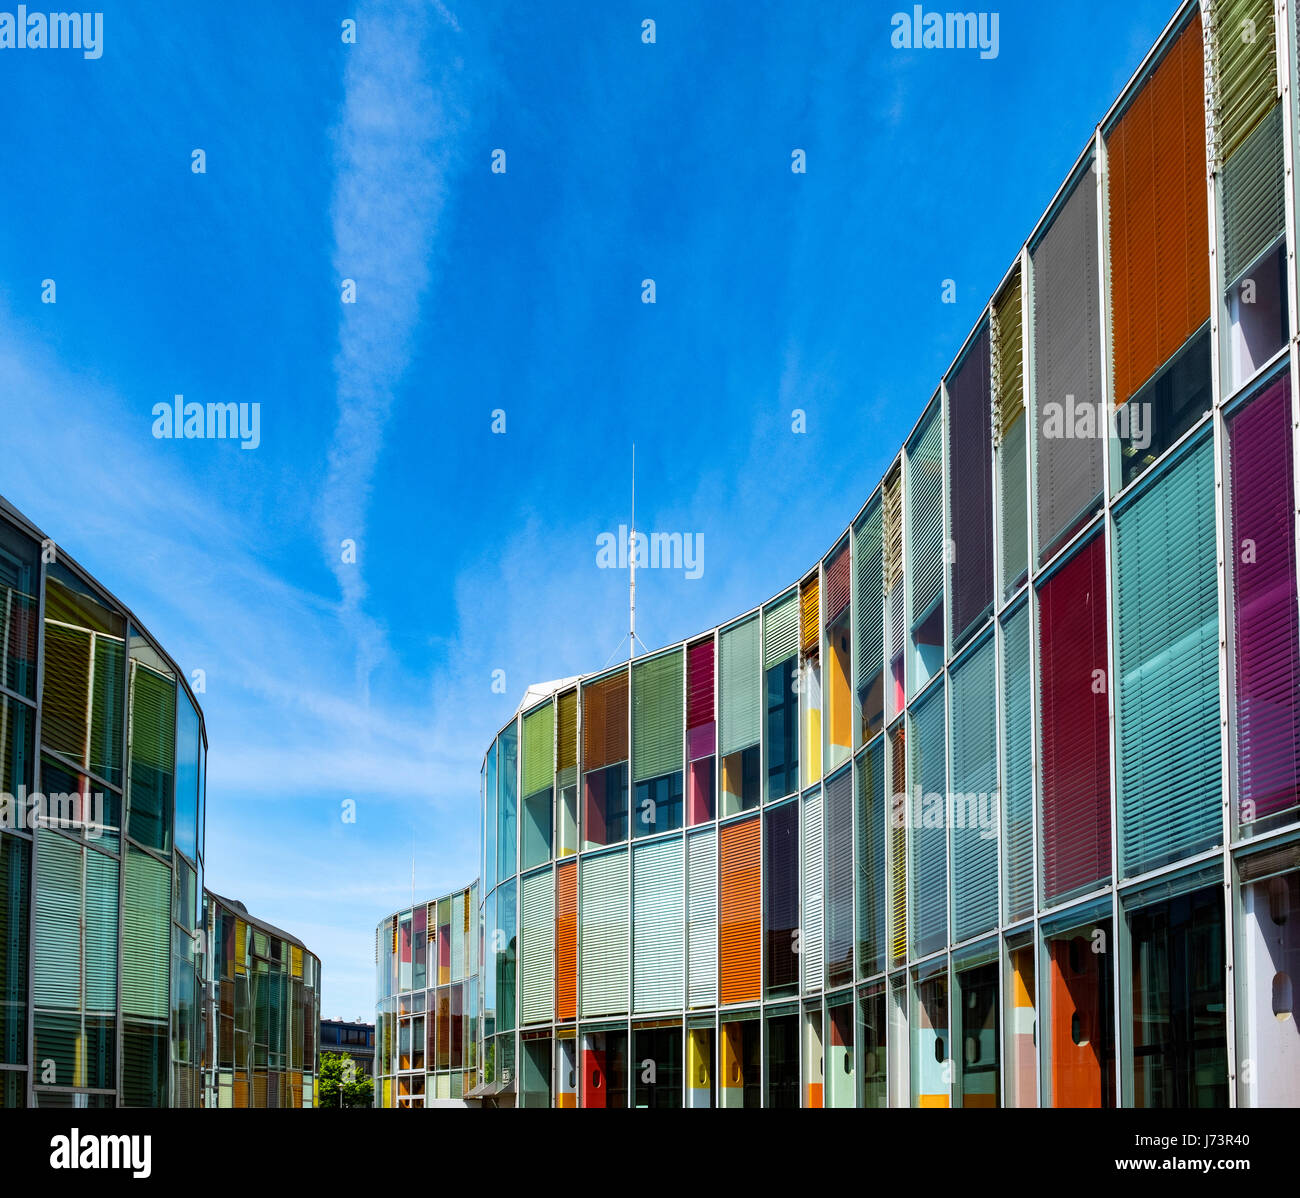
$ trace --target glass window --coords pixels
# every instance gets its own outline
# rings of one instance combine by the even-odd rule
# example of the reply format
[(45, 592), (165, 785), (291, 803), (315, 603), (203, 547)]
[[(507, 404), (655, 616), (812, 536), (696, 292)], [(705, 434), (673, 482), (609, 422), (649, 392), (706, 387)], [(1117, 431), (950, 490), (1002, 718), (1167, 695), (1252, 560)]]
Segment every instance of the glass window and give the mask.
[(557, 856), (569, 856), (578, 850), (578, 786), (576, 780), (561, 786), (557, 815)]
[(994, 960), (956, 973), (959, 994), (957, 1075), (961, 1107), (997, 1108), (1000, 1100), (998, 1001), (998, 963)]
[(1115, 428), (1122, 467), (1120, 485), (1126, 485), (1143, 472), (1209, 410), (1212, 403), (1210, 337), (1208, 327), (1189, 340), (1179, 352), (1143, 389), (1115, 412)]
[(760, 752), (758, 745), (722, 757), (722, 814), (724, 818), (758, 806), (760, 793)]
[(628, 1104), (627, 1035), (625, 1031), (613, 1030), (586, 1034), (582, 1038), (581, 1106), (590, 1109), (626, 1108)]
[(860, 977), (875, 975), (885, 969), (887, 948), (886, 929), (887, 903), (886, 885), (887, 881), (885, 853), (888, 815), (885, 798), (884, 761), (884, 738), (879, 738), (874, 745), (859, 756), (855, 765), (857, 866), (854, 881)]
[(1288, 308), (1286, 278), (1286, 248), (1284, 243), (1263, 255), (1242, 277), (1227, 288), (1225, 302), (1227, 311), (1225, 369), (1226, 394), (1232, 394), (1253, 377), (1265, 363), (1286, 345), (1288, 334)]
[(512, 724), (498, 737), (499, 751), (499, 796), (497, 842), (497, 872), (499, 878), (505, 879), (516, 873), (517, 836), (517, 807), (518, 785), (517, 755), (518, 739), (517, 724)]
[(198, 860), (201, 829), (199, 813), (200, 728), (198, 715), (183, 688), (179, 688), (179, 700), (177, 704), (175, 832), (176, 847), (193, 861)]
[(1047, 1099), (1053, 1107), (1112, 1107), (1115, 1103), (1114, 1050), (1114, 1008), (1110, 918), (1106, 918), (1045, 934), (1048, 1033)]
[(646, 836), (677, 829), (682, 826), (683, 809), (682, 774), (680, 770), (668, 775), (636, 783), (636, 809), (635, 836)]
[(786, 1014), (768, 1015), (765, 1020), (766, 1042), (766, 1107), (786, 1110), (799, 1107), (799, 1078), (798, 1013), (793, 1010)]
[(1008, 1059), (1006, 1069), (1007, 1105), (1013, 1107), (1037, 1107), (1037, 1037), (1035, 967), (1032, 936), (1008, 940), (1007, 956), (1006, 1015), (1005, 1041)]
[(855, 1086), (854, 1006), (852, 992), (837, 995), (827, 1000), (827, 1047), (825, 1058), (826, 1105), (833, 1108), (854, 1107), (856, 1099)]
[(1223, 896), (1220, 887), (1211, 886), (1129, 911), (1132, 977), (1132, 1102), (1137, 1107), (1190, 1108), (1228, 1106)]
[[(761, 1106), (761, 1039), (762, 1027), (756, 1011), (752, 1016), (723, 1020), (721, 1027), (720, 1107), (755, 1109)], [(794, 1084), (797, 1104), (797, 1061)]]
[(767, 799), (778, 799), (795, 792), (799, 785), (798, 706), (796, 657), (792, 656), (766, 671)]
[(497, 742), (493, 741), (489, 748), (484, 770), (484, 855), (484, 890), (489, 893), (495, 888), (497, 877), (497, 814), (498, 787), (497, 782)]
[(126, 628), (125, 619), (61, 564), (53, 563), (46, 569), (45, 668), (43, 688), (42, 737), (45, 745), (115, 786), (122, 785), (122, 753), (125, 698)]
[(802, 1058), (803, 1084), (803, 1107), (808, 1108), (821, 1108), (826, 1105), (823, 1044), (823, 1011), (821, 1001), (805, 1003), (803, 1009), (803, 1035), (804, 1039)]
[(884, 1108), (888, 1106), (887, 1070), (888, 1058), (887, 1050), (888, 1042), (886, 998), (884, 985), (878, 984), (861, 991), (858, 1003), (858, 1036), (861, 1058), (858, 1106), (864, 1108)]
[(950, 1107), (951, 1063), (948, 1048), (948, 979), (945, 971), (926, 978), (917, 978), (913, 983), (911, 1099), (913, 1108)]
[(0, 1064), (25, 1064), (27, 1056), (27, 1001), (30, 930), (30, 842), (8, 834), (0, 833)]
[(799, 802), (793, 801), (769, 810), (765, 815), (763, 881), (766, 943), (765, 962), (765, 990), (769, 997), (794, 993), (799, 985), (799, 955), (796, 951), (796, 937), (799, 927)]
[(39, 569), (37, 543), (6, 523), (0, 529), (0, 684), (30, 699), (35, 699), (37, 638)]
[(526, 1040), (522, 1046), (523, 1052), (521, 1061), (519, 1106), (526, 1108), (538, 1107), (549, 1108), (551, 1104), (551, 1037)]
[(911, 604), (909, 623), (912, 649), (908, 671), (908, 694), (914, 694), (943, 666), (945, 621), (944, 612), (944, 549), (942, 425), (939, 419), (940, 405), (936, 402), (930, 408), (913, 443), (908, 446), (907, 494)]
[(584, 844), (586, 848), (601, 847), (627, 839), (628, 826), (627, 762), (590, 772), (584, 777)]
[(499, 948), (496, 955), (497, 991), (496, 1028), (498, 1033), (511, 1030), (515, 1027), (517, 930), (516, 923), (516, 884), (512, 881), (500, 886), (498, 890)]
[(687, 1105), (692, 1108), (713, 1108), (716, 1104), (715, 1065), (714, 1052), (715, 1034), (712, 1024), (690, 1029), (688, 1033), (687, 1050), (688, 1054), (687, 1075)]
[(849, 611), (845, 609), (826, 629), (826, 685), (827, 713), (826, 724), (827, 756), (825, 766), (826, 773), (832, 771), (848, 760), (852, 753), (854, 697), (851, 684), (852, 672)]
[(551, 856), (553, 789), (548, 787), (525, 798), (521, 852), (523, 869), (546, 863)]
[(634, 1030), (635, 1105), (640, 1108), (674, 1109), (682, 1107), (682, 1029), (678, 1026)]
[(690, 762), (688, 774), (688, 788), (689, 822), (692, 826), (713, 820), (715, 816), (715, 757), (709, 756)]
[(1296, 995), (1300, 984), (1300, 872), (1295, 869), (1243, 885), (1241, 890), (1242, 920), (1238, 928), (1237, 974), (1239, 998), (1236, 1015), (1239, 1042), (1238, 1097), (1240, 1104), (1255, 1107), (1300, 1107), (1300, 1027), (1297, 1023)]

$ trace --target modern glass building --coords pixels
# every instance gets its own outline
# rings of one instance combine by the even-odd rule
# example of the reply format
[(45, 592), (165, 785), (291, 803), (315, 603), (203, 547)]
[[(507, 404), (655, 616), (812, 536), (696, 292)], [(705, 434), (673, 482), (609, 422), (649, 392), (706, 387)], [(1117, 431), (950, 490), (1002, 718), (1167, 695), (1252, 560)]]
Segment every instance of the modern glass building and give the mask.
[[(490, 1068), (484, 1074), (480, 1069), (476, 1014), (480, 1005), (479, 976), (478, 882), (434, 900), (417, 904), (382, 919), (375, 933), (378, 1001), (375, 1030), (375, 1105), (387, 1107), (467, 1105), (468, 1100), (495, 1097), (499, 1089), (509, 1089)], [(513, 961), (514, 943), (502, 947), (504, 956)]]
[(202, 896), (206, 736), (202, 715), (184, 673), (127, 608), (12, 507), (0, 499), (0, 893), (0, 1107), (199, 1106), (199, 937)]
[(374, 1077), (375, 1026), (359, 1020), (353, 1021), (322, 1019), (319, 1032), (319, 1055), (338, 1054), (348, 1057), (354, 1062), (358, 1077)]
[[(1293, 998), (1300, 967), (1300, 739), (1295, 470), (1297, 408), (1296, 26), (1276, 21), (1272, 0), (1185, 3), (1081, 152), (868, 501), (818, 563), (767, 602), (685, 642), (532, 697), (489, 745), (482, 764), (481, 986), (474, 1048), (462, 1045), (457, 1084), (511, 1077), (520, 1106), (1199, 1106), (1300, 1104), (1300, 1043)], [(408, 943), (433, 936), (433, 904), (388, 920), (379, 937), (385, 1103), (406, 1101), (393, 1056), (415, 1065), (424, 990)]]
[(313, 1108), (318, 1057), (317, 1035), (320, 1022), (320, 961), (296, 937), (249, 914), (243, 903), (204, 891), (204, 923), (211, 952), (205, 956), (207, 986), (205, 990), (203, 1056), (203, 1104), (210, 1108)]

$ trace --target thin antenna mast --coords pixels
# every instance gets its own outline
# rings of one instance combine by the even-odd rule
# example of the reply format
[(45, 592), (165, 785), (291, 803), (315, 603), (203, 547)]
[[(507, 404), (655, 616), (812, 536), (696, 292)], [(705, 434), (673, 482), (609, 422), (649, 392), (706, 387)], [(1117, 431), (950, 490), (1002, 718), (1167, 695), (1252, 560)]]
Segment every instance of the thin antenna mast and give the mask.
[(636, 635), (635, 631), (636, 615), (635, 590), (636, 556), (635, 497), (635, 442), (632, 446), (632, 501), (631, 530), (629, 544), (630, 584), (630, 620), (629, 643), (629, 661), (635, 656)]

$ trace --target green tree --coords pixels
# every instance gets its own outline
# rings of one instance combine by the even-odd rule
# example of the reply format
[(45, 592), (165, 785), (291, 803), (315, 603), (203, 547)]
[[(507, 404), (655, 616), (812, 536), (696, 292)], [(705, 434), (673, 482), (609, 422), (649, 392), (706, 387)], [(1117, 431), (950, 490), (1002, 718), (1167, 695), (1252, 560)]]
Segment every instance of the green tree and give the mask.
[(373, 1099), (373, 1081), (370, 1075), (356, 1065), (355, 1061), (347, 1054), (325, 1053), (321, 1055), (317, 1086), (317, 1107), (322, 1108), (362, 1108), (371, 1106)]

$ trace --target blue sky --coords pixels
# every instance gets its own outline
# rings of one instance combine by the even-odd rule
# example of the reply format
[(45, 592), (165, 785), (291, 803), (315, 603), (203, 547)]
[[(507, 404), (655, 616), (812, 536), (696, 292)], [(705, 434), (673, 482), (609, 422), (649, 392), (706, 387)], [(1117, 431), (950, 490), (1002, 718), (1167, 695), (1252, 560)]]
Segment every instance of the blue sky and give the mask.
[[(892, 3), (746, 3), (462, 4), (447, 0), (276, 3), (249, 23), (226, 6), (104, 1), (103, 55), (0, 49), (0, 374), (0, 491), (132, 607), (184, 668), (207, 671), (208, 770), (207, 885), (299, 935), (324, 959), (324, 1015), (372, 1015), (374, 924), (412, 895), (432, 897), (477, 875), (480, 755), (531, 682), (601, 668), (626, 632), (626, 573), (595, 568), (596, 536), (627, 520), (630, 443), (637, 442), (639, 528), (703, 534), (704, 574), (649, 570), (638, 575), (639, 635), (652, 648), (711, 626), (777, 592), (828, 548), (870, 493), (1023, 241), (1109, 105), (1172, 14), (1173, 3), (1001, 4), (999, 57), (890, 47)], [(261, 403), (261, 442), (155, 439), (152, 408), (179, 393), (188, 401)], [(357, 281), (357, 304), (341, 304), (342, 279)], [(357, 20), (357, 44), (342, 43), (342, 19)], [(958, 303), (941, 304), (943, 279), (956, 281)], [(793, 149), (806, 151), (807, 174), (790, 172)], [(656, 304), (641, 303), (642, 279), (655, 279)], [(792, 409), (807, 412), (807, 433), (791, 432)], [(55, 279), (57, 303), (41, 303), (43, 279)], [(341, 561), (342, 539), (357, 542), (356, 564)], [(645, 17), (656, 20), (656, 44), (640, 41)], [(343, 800), (357, 801), (356, 824), (341, 821)]]

